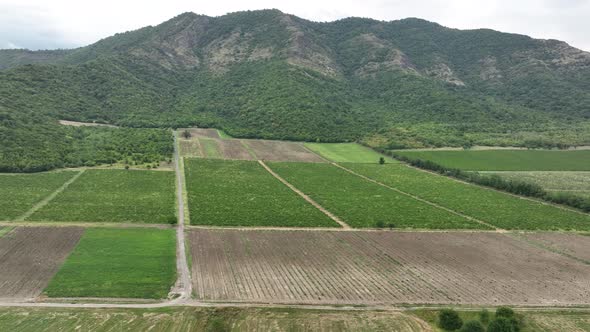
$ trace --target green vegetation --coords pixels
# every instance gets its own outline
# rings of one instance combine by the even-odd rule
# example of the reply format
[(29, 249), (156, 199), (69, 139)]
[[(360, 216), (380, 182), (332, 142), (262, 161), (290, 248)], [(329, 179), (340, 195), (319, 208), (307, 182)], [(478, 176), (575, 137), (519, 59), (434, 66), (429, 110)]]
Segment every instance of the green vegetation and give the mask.
[(494, 174), (506, 179), (523, 181), (532, 183), (541, 186), (545, 191), (559, 193), (567, 193), (585, 195), (590, 195), (590, 172), (560, 171), (551, 171), (547, 172), (541, 171), (504, 171), (500, 172), (480, 172), (480, 174)]
[[(377, 163), (383, 155), (380, 154), (371, 149), (356, 143), (305, 143), (305, 146), (327, 159), (334, 162), (343, 162), (366, 163)], [(398, 162), (394, 159), (387, 157), (385, 162)]]
[(4, 235), (13, 230), (14, 228), (15, 227), (0, 226), (0, 238)]
[(85, 232), (79, 243), (44, 291), (49, 297), (105, 297), (159, 299), (167, 297), (168, 293), (176, 279), (176, 258), (174, 230), (148, 229), (113, 229), (89, 228)]
[(0, 221), (5, 221), (12, 220), (22, 215), (29, 210), (36, 204), (55, 191), (68, 180), (77, 174), (77, 172), (69, 171), (61, 171), (59, 172), (53, 172), (34, 174), (0, 174)]
[(217, 131), (220, 138), (223, 139), (233, 139), (234, 137), (226, 133), (225, 131), (221, 130), (218, 129)]
[(174, 180), (174, 173), (166, 171), (103, 170), (88, 170), (50, 202), (31, 216), (28, 220), (41, 221), (66, 221), (163, 223), (169, 224), (176, 223), (175, 211)]
[[(58, 167), (79, 159), (76, 155), (67, 159), (70, 149), (68, 129), (58, 129), (55, 119), (63, 119), (114, 124), (127, 127), (216, 127), (235, 137), (301, 140), (316, 142), (348, 142), (360, 140), (369, 145), (388, 149), (431, 146), (512, 145), (536, 147), (590, 144), (588, 70), (579, 51), (557, 41), (547, 41), (482, 29), (461, 31), (418, 19), (409, 19), (387, 22), (356, 18), (327, 23), (312, 22), (283, 14), (275, 9), (234, 13), (214, 18), (185, 13), (159, 25), (116, 35), (76, 50), (48, 51), (0, 50), (0, 122), (0, 159), (3, 170), (35, 171)], [(304, 41), (294, 44), (292, 35), (304, 32)], [(233, 31), (239, 31), (248, 38), (233, 38)], [(189, 46), (181, 42), (187, 38), (195, 42)], [(32, 151), (24, 152), (18, 148), (27, 146)]]
[(489, 150), (473, 151), (468, 150), (464, 151), (397, 151), (394, 153), (414, 159), (429, 160), (448, 168), (476, 171), (590, 171), (590, 150), (566, 151), (530, 150)]
[(104, 332), (109, 331), (150, 331), (223, 332), (227, 331), (240, 332), (260, 331), (291, 332), (319, 331), (342, 332), (346, 331), (363, 332), (386, 331), (422, 331), (421, 326), (412, 315), (379, 311), (345, 311), (255, 308), (219, 308), (179, 307), (148, 309), (115, 309), (103, 308), (99, 309), (55, 308), (5, 308), (0, 308), (0, 330), (19, 332), (37, 331), (41, 332), (52, 331), (71, 331), (75, 330)]
[(338, 225), (275, 178), (256, 162), (250, 161), (234, 161), (203, 159), (186, 159), (185, 166), (191, 224), (223, 226), (274, 226), (337, 227)]
[[(13, 114), (5, 113), (0, 105), (0, 163), (0, 172), (36, 172), (65, 167), (93, 166), (103, 164), (111, 164), (118, 163), (132, 166), (153, 163), (171, 159), (173, 151), (172, 137), (169, 130), (159, 129), (140, 129), (97, 127), (78, 127), (59, 125), (55, 120), (47, 119), (41, 119), (42, 123), (33, 125), (33, 118), (21, 123)], [(6, 128), (2, 127), (3, 115), (6, 122), (13, 125)], [(26, 126), (35, 126), (32, 129)]]
[(530, 200), (526, 200), (498, 191), (460, 182), (450, 178), (411, 168), (401, 164), (379, 165), (357, 164), (345, 164), (345, 166), (359, 173), (386, 184), (412, 194), (504, 229), (575, 230), (590, 230), (590, 215), (569, 211)]
[[(473, 311), (457, 311), (452, 309), (432, 310), (417, 310), (412, 313), (429, 323), (431, 326), (441, 328), (437, 331), (481, 332), (518, 332), (555, 331), (542, 323), (534, 328), (531, 326), (535, 315), (543, 315), (543, 313), (532, 313), (528, 312), (518, 313), (507, 307), (498, 307), (492, 317), (484, 308), (481, 312)], [(568, 312), (554, 312), (553, 315), (563, 323), (571, 324), (575, 320), (570, 320)], [(590, 315), (586, 313), (581, 313), (576, 316), (585, 319), (590, 319)], [(590, 325), (589, 325), (581, 331), (590, 331)], [(483, 320), (482, 317), (489, 317)], [(547, 314), (552, 316), (552, 313)]]
[[(435, 229), (481, 229), (487, 227), (439, 208), (427, 204), (371, 182), (330, 164), (313, 163), (270, 163), (269, 166), (289, 182), (309, 196), (325, 208), (339, 217), (353, 227), (387, 227)], [(375, 164), (374, 167), (386, 167), (389, 165), (381, 165)]]
[(219, 147), (216, 141), (212, 139), (200, 138), (198, 139), (203, 149), (204, 153), (207, 158), (213, 158), (218, 159), (222, 158), (221, 152), (219, 151)]

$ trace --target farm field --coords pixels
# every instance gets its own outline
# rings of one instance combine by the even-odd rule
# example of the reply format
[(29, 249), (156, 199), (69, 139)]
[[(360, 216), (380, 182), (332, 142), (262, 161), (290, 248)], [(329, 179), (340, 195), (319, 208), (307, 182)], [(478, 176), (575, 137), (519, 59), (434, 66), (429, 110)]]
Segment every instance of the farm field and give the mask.
[(242, 140), (249, 147), (250, 151), (254, 154), (255, 158), (267, 161), (281, 161), (304, 162), (325, 162), (322, 158), (306, 149), (302, 143), (280, 141), (258, 140)]
[(233, 161), (198, 159), (186, 159), (185, 166), (188, 198), (191, 224), (198, 225), (231, 226), (277, 226), (338, 227), (338, 225), (275, 178), (255, 161)]
[(207, 301), (234, 301), (267, 303), (358, 304), (474, 304), (546, 305), (590, 304), (590, 285), (587, 281), (590, 265), (547, 251), (501, 233), (487, 232), (422, 232), (286, 231), (223, 230), (194, 229), (189, 231), (192, 265), (193, 286), (198, 298)]
[(590, 171), (590, 150), (564, 151), (542, 150), (489, 150), (471, 151), (467, 150), (461, 151), (409, 151), (399, 150), (394, 153), (412, 158), (432, 161), (448, 168), (453, 168), (474, 171)]
[(352, 227), (377, 227), (380, 221), (384, 227), (390, 224), (397, 228), (450, 229), (489, 229), (489, 227), (439, 208), (425, 203), (370, 182), (347, 172), (333, 165), (325, 163), (268, 163), (272, 169), (285, 179)]
[(73, 330), (92, 331), (166, 331), (177, 332), (192, 331), (196, 332), (207, 331), (215, 332), (222, 331), (273, 331), (277, 332), (320, 331), (340, 332), (345, 331), (357, 331), (362, 332), (385, 331), (419, 332), (431, 330), (427, 324), (414, 316), (398, 312), (362, 311), (347, 312), (330, 310), (272, 309), (246, 308), (200, 308), (177, 307), (161, 309), (92, 309), (26, 308), (0, 308), (0, 330), (17, 332), (24, 331), (69, 331)]
[(552, 250), (563, 253), (589, 263), (590, 265), (590, 235), (582, 236), (573, 234), (561, 233), (546, 233), (525, 233), (521, 235), (528, 240), (532, 241)]
[(209, 158), (218, 159), (223, 158), (218, 142), (218, 140), (201, 138), (202, 139), (198, 139), (200, 145), (201, 145), (203, 152), (203, 154), (205, 158)]
[(18, 298), (23, 299), (37, 297), (47, 285), (68, 255), (78, 242), (84, 231), (81, 227), (61, 227), (57, 228), (43, 227), (18, 227), (13, 229), (8, 233), (0, 236), (0, 298)]
[(327, 159), (334, 162), (372, 163), (378, 163), (380, 157), (384, 157), (387, 163), (398, 163), (398, 161), (389, 157), (382, 155), (371, 149), (356, 143), (305, 143), (306, 147)]
[(78, 173), (74, 171), (59, 171), (57, 172), (52, 172), (29, 174), (0, 174), (0, 188), (3, 188), (0, 192), (0, 221), (7, 221), (15, 219), (22, 215), (30, 209), (36, 204), (55, 191), (67, 181)]
[(179, 132), (183, 133), (186, 129), (190, 133), (192, 137), (203, 138), (208, 138), (217, 139), (221, 138), (217, 129), (211, 128), (187, 128), (185, 129), (179, 129)]
[(179, 138), (178, 140), (179, 148), (179, 152), (181, 156), (186, 157), (202, 157), (202, 154), (200, 144), (198, 140), (199, 139), (189, 139)]
[(174, 180), (174, 173), (166, 171), (105, 170), (88, 170), (50, 202), (32, 215), (28, 220), (37, 221), (97, 222), (163, 223), (168, 224), (176, 223), (175, 211)]
[(473, 185), (462, 183), (449, 178), (408, 167), (402, 164), (390, 165), (343, 164), (347, 168), (373, 179), (412, 194), (504, 229), (545, 230), (590, 230), (590, 215), (571, 211), (529, 200), (524, 199), (493, 190)]
[(590, 172), (560, 171), (551, 171), (547, 172), (539, 171), (524, 171), (520, 172), (516, 171), (505, 171), (501, 172), (485, 172), (485, 174), (495, 174), (504, 178), (523, 181), (536, 184), (540, 186), (545, 190), (549, 192), (560, 193), (567, 193), (585, 197), (590, 197)]
[(88, 228), (78, 245), (49, 284), (44, 293), (50, 297), (106, 297), (159, 299), (167, 296), (176, 279), (176, 263), (174, 230), (169, 229), (165, 230), (149, 228), (120, 229)]

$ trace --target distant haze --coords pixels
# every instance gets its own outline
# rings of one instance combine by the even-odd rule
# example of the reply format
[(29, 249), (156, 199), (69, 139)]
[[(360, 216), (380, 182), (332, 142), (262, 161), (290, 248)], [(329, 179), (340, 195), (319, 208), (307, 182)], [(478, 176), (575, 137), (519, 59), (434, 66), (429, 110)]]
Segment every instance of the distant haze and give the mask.
[(535, 38), (563, 40), (576, 47), (590, 52), (590, 39), (588, 35), (590, 28), (590, 0), (521, 0), (517, 1), (501, 0), (478, 1), (468, 0), (365, 0), (315, 1), (309, 0), (287, 1), (254, 0), (246, 1), (228, 0), (206, 1), (182, 0), (150, 1), (126, 0), (78, 1), (56, 0), (0, 0), (0, 48), (15, 48), (42, 49), (71, 48), (87, 45), (114, 34), (150, 25), (156, 25), (186, 11), (212, 16), (217, 16), (236, 11), (273, 8), (314, 21), (330, 21), (352, 16), (365, 17), (388, 21), (409, 17), (417, 17), (436, 22), (448, 27), (462, 29), (489, 28), (500, 31), (530, 35)]

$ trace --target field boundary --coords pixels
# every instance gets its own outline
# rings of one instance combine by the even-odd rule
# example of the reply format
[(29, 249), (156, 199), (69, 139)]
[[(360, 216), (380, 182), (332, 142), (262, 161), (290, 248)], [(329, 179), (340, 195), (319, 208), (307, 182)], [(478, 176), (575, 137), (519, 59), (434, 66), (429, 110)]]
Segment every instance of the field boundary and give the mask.
[(333, 165), (352, 174), (362, 178), (366, 180), (384, 187), (397, 192), (404, 195), (438, 208), (470, 220), (491, 228), (498, 232), (506, 232), (506, 230), (498, 227), (476, 218), (469, 216), (433, 202), (424, 199), (420, 197), (403, 191), (397, 188), (390, 186), (366, 176), (349, 169), (336, 163), (330, 163)]
[(175, 132), (174, 137), (174, 155), (175, 161), (176, 189), (177, 211), (176, 240), (176, 250), (177, 280), (170, 293), (175, 293), (179, 295), (178, 300), (183, 300), (190, 299), (192, 294), (192, 285), (190, 271), (187, 261), (186, 250), (186, 243), (184, 231), (185, 221), (185, 204), (183, 192), (184, 192), (184, 181), (184, 168), (181, 169), (181, 160), (177, 135), (179, 133)]
[(78, 179), (85, 171), (85, 169), (82, 169), (63, 184), (57, 189), (42, 200), (34, 205), (34, 206), (22, 215), (16, 218), (15, 221), (23, 221), (28, 218), (33, 214), (53, 200), (57, 195), (64, 191), (67, 187)]
[(249, 145), (246, 143), (244, 139), (239, 139), (240, 142), (244, 147), (250, 155), (254, 160), (258, 159), (256, 155)]
[(311, 149), (305, 145), (305, 142), (301, 143), (300, 143), (303, 148), (309, 152), (317, 156), (321, 159), (325, 161), (327, 163), (331, 163), (335, 161), (333, 161), (328, 159), (316, 152)]
[(337, 223), (342, 226), (343, 229), (352, 229), (350, 226), (338, 217), (323, 207), (318, 203), (310, 197), (298, 189), (290, 183), (284, 179), (276, 173), (268, 166), (261, 160), (258, 160), (258, 163), (273, 176), (280, 181), (290, 189), (296, 193), (309, 203), (315, 207), (331, 219)]
[(0, 226), (36, 227), (73, 227), (96, 228), (148, 228), (167, 229), (174, 228), (174, 226), (169, 224), (158, 224), (136, 223), (103, 222), (70, 222), (32, 221), (0, 221)]

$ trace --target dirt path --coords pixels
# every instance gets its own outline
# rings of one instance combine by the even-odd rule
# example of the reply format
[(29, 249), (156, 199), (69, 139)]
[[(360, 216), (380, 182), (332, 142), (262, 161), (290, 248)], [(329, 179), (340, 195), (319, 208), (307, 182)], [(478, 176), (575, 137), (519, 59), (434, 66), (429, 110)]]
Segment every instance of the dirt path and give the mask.
[(60, 187), (41, 201), (33, 206), (33, 207), (22, 215), (15, 219), (15, 221), (23, 221), (29, 217), (34, 213), (46, 205), (56, 197), (59, 193), (63, 192), (66, 188), (80, 177), (85, 171), (85, 169), (84, 168), (67, 181)]
[(289, 188), (315, 207), (327, 216), (337, 223), (341, 225), (343, 229), (351, 229), (351, 227), (339, 218), (327, 210), (318, 203), (298, 189), (281, 177), (266, 165), (262, 160), (258, 160), (261, 166), (262, 166), (273, 176), (284, 184)]
[(172, 301), (180, 302), (190, 299), (192, 292), (192, 284), (190, 278), (190, 270), (188, 266), (186, 254), (184, 229), (185, 223), (185, 208), (183, 191), (184, 179), (181, 166), (181, 162), (179, 154), (179, 149), (177, 136), (178, 132), (174, 132), (174, 147), (175, 169), (177, 185), (176, 186), (177, 192), (176, 192), (178, 212), (178, 222), (176, 227), (177, 247), (177, 281), (172, 292), (178, 294), (178, 298)]
[(366, 180), (384, 187), (397, 192), (404, 195), (415, 199), (419, 201), (430, 205), (454, 214), (486, 226), (491, 228), (499, 232), (506, 232), (506, 230), (497, 227), (486, 222), (464, 214), (460, 213), (448, 208), (432, 202), (411, 194), (385, 184), (349, 169), (336, 163), (331, 164), (335, 166), (352, 174), (362, 178)]

